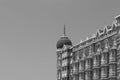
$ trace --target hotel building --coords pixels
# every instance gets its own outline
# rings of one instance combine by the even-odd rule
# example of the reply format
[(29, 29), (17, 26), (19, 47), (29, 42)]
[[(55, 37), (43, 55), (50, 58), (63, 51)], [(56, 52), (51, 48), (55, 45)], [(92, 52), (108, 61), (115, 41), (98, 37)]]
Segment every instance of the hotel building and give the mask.
[(66, 36), (65, 31), (65, 26), (64, 29), (64, 34), (58, 41), (56, 46), (57, 48), (56, 52), (57, 56), (57, 80), (120, 80), (120, 16), (116, 16), (118, 17), (115, 17), (115, 21), (113, 22), (112, 26), (105, 26), (105, 28), (103, 30), (99, 29), (95, 35), (94, 35), (90, 38), (88, 38), (84, 41), (82, 41), (76, 45), (73, 45), (70, 39)]

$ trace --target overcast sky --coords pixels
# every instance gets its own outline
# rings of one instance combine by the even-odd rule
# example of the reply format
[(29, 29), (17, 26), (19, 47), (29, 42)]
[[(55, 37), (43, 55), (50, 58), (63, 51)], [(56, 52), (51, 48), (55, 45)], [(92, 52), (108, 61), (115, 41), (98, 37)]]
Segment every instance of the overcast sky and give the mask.
[(120, 14), (120, 0), (0, 0), (0, 80), (57, 80), (56, 58), (56, 43), (57, 41), (63, 33), (63, 27), (65, 23), (66, 25), (66, 31), (67, 35), (71, 40), (73, 43), (73, 45), (79, 43), (81, 39), (82, 40), (85, 40), (87, 36), (90, 37), (95, 33), (96, 33), (97, 29), (102, 29), (107, 25), (111, 25), (114, 20), (114, 17)]

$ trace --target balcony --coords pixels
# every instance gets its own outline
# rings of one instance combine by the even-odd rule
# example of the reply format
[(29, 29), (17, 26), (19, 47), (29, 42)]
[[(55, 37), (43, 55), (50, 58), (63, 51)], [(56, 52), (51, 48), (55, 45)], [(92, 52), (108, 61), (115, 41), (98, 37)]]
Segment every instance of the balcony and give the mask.
[(98, 80), (100, 77), (100, 69), (94, 69), (93, 72), (93, 80)]
[(78, 74), (78, 69), (74, 69), (76, 70), (73, 70), (73, 74)]
[(85, 80), (93, 80), (91, 79), (92, 77), (92, 76), (91, 72), (87, 72), (86, 74), (85, 72)]
[(99, 61), (94, 61), (93, 64), (93, 68), (99, 68), (100, 64)]
[(93, 52), (89, 52), (89, 56), (88, 54), (87, 58), (93, 58), (94, 53)]
[(80, 67), (79, 70), (79, 72), (84, 72), (84, 67)]
[(108, 64), (107, 60), (101, 60), (101, 66), (107, 66), (108, 65), (107, 62)]
[(98, 49), (94, 55), (100, 55), (101, 53), (101, 49)]
[(91, 80), (91, 78), (86, 75), (85, 78), (85, 80)]
[(74, 65), (73, 68), (73, 74), (77, 74), (79, 71), (79, 70), (77, 65)]
[(107, 47), (101, 52), (104, 53), (105, 53), (109, 51), (108, 47)]
[(101, 80), (108, 80), (108, 78), (106, 77), (101, 77)]
[(80, 74), (79, 76), (79, 80), (84, 80), (84, 74)]
[(113, 71), (109, 73), (109, 78), (112, 78), (117, 77), (116, 74), (116, 73), (117, 72)]
[(108, 67), (102, 67), (101, 70), (101, 79), (106, 79), (107, 78), (109, 74), (108, 73)]
[(116, 70), (117, 66), (116, 64), (111, 64), (109, 67), (109, 77), (111, 78), (112, 77), (116, 77), (117, 75), (117, 70), (116, 72), (117, 68)]
[(93, 58), (93, 55), (91, 54), (89, 54), (87, 58)]
[(102, 73), (101, 75), (101, 79), (107, 79), (107, 74)]
[(84, 78), (80, 77), (79, 76), (79, 80), (84, 80)]
[(94, 72), (93, 79), (94, 80), (98, 80), (99, 79), (99, 75), (98, 75), (95, 73)]
[(90, 70), (92, 67), (92, 63), (91, 65), (92, 61), (91, 59), (87, 59), (86, 62), (85, 66), (85, 70)]
[(86, 65), (85, 70), (91, 70), (91, 66), (90, 65)]
[(87, 78), (84, 80), (91, 80), (91, 78)]
[(100, 63), (98, 62), (94, 62), (93, 67), (94, 68), (100, 68)]
[(74, 63), (78, 63), (79, 61), (77, 58), (74, 62)]
[(117, 49), (117, 46), (113, 45), (111, 49)]
[(83, 57), (79, 60), (82, 61), (83, 61), (87, 58), (85, 57)]
[(85, 69), (86, 70), (90, 70), (92, 68), (91, 61), (90, 60), (86, 60)]
[(117, 62), (116, 63), (116, 58), (114, 57), (110, 57), (109, 60), (109, 64), (116, 64)]
[(101, 66), (103, 66), (108, 64), (108, 58), (109, 60), (108, 55), (106, 52), (106, 54), (102, 54), (101, 57)]
[(113, 45), (111, 49), (117, 49), (117, 44), (115, 40), (114, 39)]

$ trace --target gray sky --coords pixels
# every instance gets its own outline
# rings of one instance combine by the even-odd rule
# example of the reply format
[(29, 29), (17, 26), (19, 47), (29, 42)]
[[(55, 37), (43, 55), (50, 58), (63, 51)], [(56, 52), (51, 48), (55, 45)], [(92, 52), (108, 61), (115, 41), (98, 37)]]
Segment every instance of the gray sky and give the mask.
[(73, 44), (77, 44), (82, 38), (82, 40), (86, 39), (87, 35), (89, 37), (91, 37), (94, 32), (95, 34), (98, 28), (102, 29), (107, 25), (111, 25), (114, 19), (114, 17), (120, 14), (120, 0), (0, 0), (0, 80), (55, 80), (57, 79), (56, 58), (56, 43), (58, 39), (59, 39), (63, 32), (63, 28), (64, 24), (66, 24), (67, 32), (67, 34), (73, 43)]

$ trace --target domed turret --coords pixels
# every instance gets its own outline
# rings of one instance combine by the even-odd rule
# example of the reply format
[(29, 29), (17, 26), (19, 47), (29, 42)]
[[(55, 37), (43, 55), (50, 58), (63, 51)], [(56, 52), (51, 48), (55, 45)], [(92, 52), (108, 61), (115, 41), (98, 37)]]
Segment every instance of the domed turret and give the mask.
[(68, 37), (61, 37), (58, 41), (56, 47), (57, 45), (57, 50), (59, 48), (63, 48), (64, 45), (72, 45), (72, 43), (69, 39)]
[(57, 49), (59, 49), (63, 48), (64, 45), (72, 45), (71, 39), (70, 41), (69, 38), (66, 36), (65, 31), (65, 24), (64, 26), (64, 34), (57, 42), (57, 46), (56, 44)]

